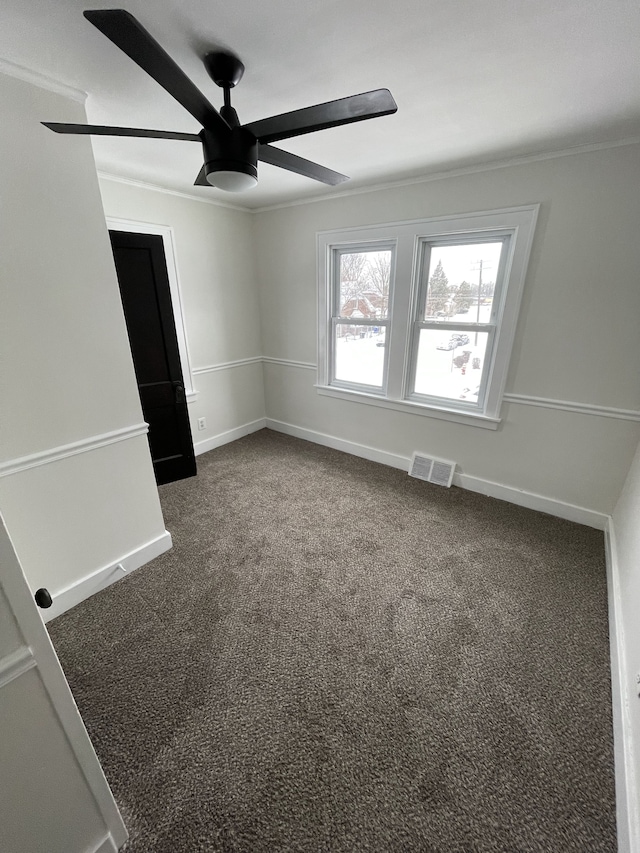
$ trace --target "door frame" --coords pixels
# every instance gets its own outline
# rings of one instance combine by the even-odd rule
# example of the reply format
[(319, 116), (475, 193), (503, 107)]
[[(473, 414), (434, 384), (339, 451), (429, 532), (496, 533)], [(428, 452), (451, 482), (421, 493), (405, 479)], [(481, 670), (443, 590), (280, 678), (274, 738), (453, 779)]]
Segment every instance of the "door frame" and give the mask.
[(106, 216), (107, 229), (112, 230), (145, 234), (157, 235), (162, 237), (172, 304), (174, 322), (178, 343), (178, 348), (187, 402), (189, 404), (197, 399), (198, 393), (194, 383), (183, 309), (183, 303), (175, 247), (174, 230), (172, 226), (168, 226)]

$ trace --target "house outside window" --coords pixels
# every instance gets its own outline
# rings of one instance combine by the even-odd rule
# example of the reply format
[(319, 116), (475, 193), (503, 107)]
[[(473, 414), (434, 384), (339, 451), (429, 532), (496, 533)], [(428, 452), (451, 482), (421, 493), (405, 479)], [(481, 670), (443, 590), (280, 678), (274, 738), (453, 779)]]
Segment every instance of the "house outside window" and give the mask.
[(336, 248), (332, 255), (331, 291), (329, 297), (331, 317), (331, 375), (335, 387), (361, 387), (380, 392), (385, 386), (388, 360), (388, 354), (384, 343), (389, 322), (389, 304), (390, 282), (395, 247), (393, 243), (369, 243), (361, 245), (352, 245), (344, 249)]
[(319, 325), (318, 392), (326, 394), (496, 429), (538, 208), (534, 205), (497, 211), (322, 233), (318, 235)]

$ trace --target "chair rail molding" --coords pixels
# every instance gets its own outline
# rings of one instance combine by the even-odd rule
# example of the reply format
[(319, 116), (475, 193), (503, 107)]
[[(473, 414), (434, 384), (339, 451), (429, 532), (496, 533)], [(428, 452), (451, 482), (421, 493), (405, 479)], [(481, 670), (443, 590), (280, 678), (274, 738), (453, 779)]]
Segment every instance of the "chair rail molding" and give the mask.
[[(519, 405), (527, 405), (542, 408), (547, 408), (576, 413), (636, 422), (640, 422), (640, 410), (620, 408), (551, 398), (547, 398), (530, 395), (513, 393), (503, 393), (503, 402)], [(314, 363), (266, 356), (262, 356), (263, 363), (271, 364), (302, 369), (316, 370), (318, 366)]]
[(5, 657), (0, 659), (0, 689), (37, 665), (36, 660), (30, 648), (26, 646), (23, 646)]
[(88, 437), (68, 444), (55, 447), (0, 463), (0, 478), (12, 475), (28, 469), (48, 464), (76, 455), (122, 441), (148, 434), (148, 424), (144, 422), (101, 434)]
[(207, 365), (193, 369), (194, 375), (209, 373), (240, 367), (253, 364), (260, 364), (265, 360), (260, 356), (254, 356), (241, 359), (209, 365)]
[(509, 403), (555, 409), (583, 414), (640, 422), (640, 411), (624, 409), (585, 403), (532, 396), (519, 394), (505, 393), (502, 400)]
[(303, 369), (317, 370), (317, 365), (316, 363), (285, 359), (264, 356), (261, 360), (265, 363), (287, 366)]

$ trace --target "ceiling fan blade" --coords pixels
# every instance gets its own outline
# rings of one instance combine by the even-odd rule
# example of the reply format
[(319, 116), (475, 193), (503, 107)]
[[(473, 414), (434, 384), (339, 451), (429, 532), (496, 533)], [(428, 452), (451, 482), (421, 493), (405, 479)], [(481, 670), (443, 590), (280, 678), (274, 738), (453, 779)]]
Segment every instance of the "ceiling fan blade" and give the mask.
[(89, 10), (84, 12), (84, 16), (118, 47), (155, 80), (206, 128), (213, 131), (227, 132), (229, 128), (228, 124), (167, 53), (129, 12), (119, 9)]
[(63, 123), (41, 122), (44, 126), (57, 133), (66, 134), (115, 136), (153, 138), (202, 142), (199, 135), (188, 133), (119, 127)]
[(301, 175), (333, 186), (348, 180), (348, 176), (331, 170), (316, 163), (270, 145), (259, 144), (258, 160), (280, 167)]
[(194, 183), (194, 186), (199, 186), (212, 187), (206, 179), (205, 166), (203, 165)]
[(271, 117), (244, 125), (244, 127), (251, 131), (261, 143), (267, 143), (341, 125), (394, 113), (398, 110), (396, 103), (388, 89), (378, 89), (358, 95), (340, 99)]

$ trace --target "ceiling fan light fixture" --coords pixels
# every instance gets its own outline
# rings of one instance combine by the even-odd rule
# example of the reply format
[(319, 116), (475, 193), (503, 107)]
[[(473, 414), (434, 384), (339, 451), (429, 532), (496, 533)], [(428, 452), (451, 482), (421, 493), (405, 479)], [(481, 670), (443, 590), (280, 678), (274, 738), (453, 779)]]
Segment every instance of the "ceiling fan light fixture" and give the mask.
[(227, 133), (216, 135), (205, 129), (201, 133), (205, 165), (204, 170), (206, 181), (212, 186), (228, 192), (243, 192), (256, 186), (258, 175), (257, 167), (258, 153), (258, 145), (255, 136), (241, 127), (233, 127)]
[(214, 187), (229, 192), (242, 192), (254, 188), (257, 184), (257, 169), (250, 171), (241, 171), (237, 169), (229, 169), (227, 164), (221, 164), (219, 168), (215, 162), (207, 164), (206, 179), (209, 184)]

